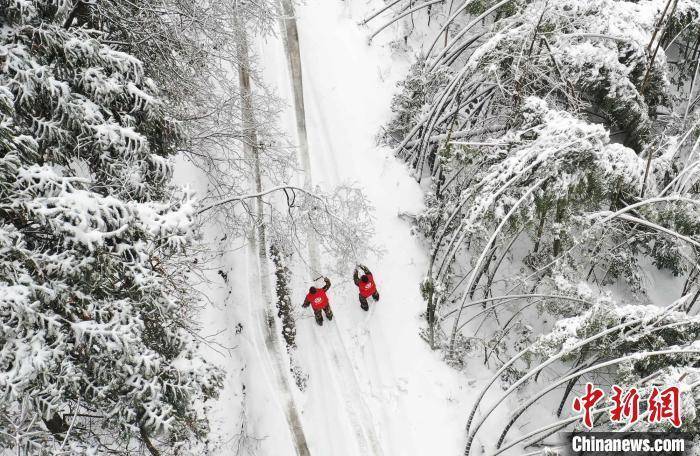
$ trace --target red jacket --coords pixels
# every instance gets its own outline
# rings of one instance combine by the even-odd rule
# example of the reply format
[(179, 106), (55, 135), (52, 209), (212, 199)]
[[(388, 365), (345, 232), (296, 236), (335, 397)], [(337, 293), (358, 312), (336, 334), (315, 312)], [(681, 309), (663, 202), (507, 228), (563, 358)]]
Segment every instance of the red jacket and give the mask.
[(331, 284), (330, 280), (328, 278), (324, 277), (325, 286), (320, 289), (317, 289), (315, 293), (307, 293), (302, 307), (307, 307), (311, 305), (313, 310), (316, 311), (323, 309), (329, 305), (329, 300), (327, 296), (326, 291), (330, 288)]
[(326, 292), (322, 289), (317, 289), (316, 293), (312, 294), (308, 292), (304, 301), (310, 303), (313, 310), (320, 310), (328, 306), (329, 301)]
[(359, 294), (364, 298), (369, 297), (376, 293), (376, 286), (374, 282), (372, 274), (366, 274), (367, 279), (368, 277), (368, 282), (364, 282), (360, 280), (358, 284), (359, 290)]

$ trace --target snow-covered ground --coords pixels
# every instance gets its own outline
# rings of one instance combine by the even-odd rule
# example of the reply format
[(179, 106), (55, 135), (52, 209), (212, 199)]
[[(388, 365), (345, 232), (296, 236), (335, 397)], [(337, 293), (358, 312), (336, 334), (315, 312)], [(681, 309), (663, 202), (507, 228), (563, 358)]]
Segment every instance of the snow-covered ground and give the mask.
[[(465, 378), (445, 365), (417, 335), (421, 322), (419, 314), (425, 307), (417, 289), (427, 265), (423, 249), (416, 238), (411, 235), (409, 225), (397, 217), (401, 211), (415, 212), (421, 207), (422, 193), (405, 166), (394, 158), (389, 150), (377, 148), (374, 137), (390, 115), (389, 106), (396, 82), (406, 73), (407, 63), (391, 56), (387, 46), (367, 46), (367, 33), (355, 25), (369, 9), (339, 1), (315, 0), (298, 9), (298, 16), (312, 171), (316, 184), (329, 188), (340, 183), (352, 183), (363, 190), (375, 208), (376, 243), (386, 251), (381, 258), (357, 258), (375, 272), (381, 297), (368, 315), (360, 309), (355, 286), (350, 277), (335, 277), (330, 295), (336, 317), (332, 324), (318, 328), (310, 317), (301, 321), (298, 329), (300, 364), (309, 370), (310, 382), (303, 406), (307, 434), (312, 452), (318, 454), (382, 454), (393, 455), (456, 454), (460, 451), (468, 391)], [(281, 45), (276, 53), (265, 53), (271, 66), (285, 63)], [(300, 301), (308, 284), (295, 290)], [(285, 75), (280, 90), (290, 87)]]
[[(356, 24), (371, 9), (369, 5), (330, 0), (312, 0), (297, 9), (309, 138), (314, 184), (329, 189), (340, 183), (350, 183), (362, 189), (375, 208), (376, 243), (385, 251), (380, 258), (357, 258), (375, 273), (381, 298), (368, 313), (361, 311), (352, 277), (330, 277), (334, 284), (329, 293), (336, 319), (318, 328), (308, 309), (299, 310), (297, 363), (309, 377), (305, 392), (294, 388), (294, 402), (301, 415), (304, 432), (312, 454), (333, 456), (375, 454), (394, 455), (459, 454), (463, 447), (463, 430), (473, 390), (466, 377), (447, 366), (418, 336), (424, 304), (417, 289), (426, 268), (426, 256), (418, 239), (411, 234), (410, 226), (397, 216), (401, 212), (418, 212), (422, 203), (422, 191), (404, 165), (393, 157), (390, 150), (377, 147), (374, 137), (388, 119), (390, 101), (397, 81), (406, 73), (408, 58), (392, 56), (388, 45), (367, 45), (367, 32)], [(227, 365), (230, 375), (221, 400), (214, 406), (212, 427), (223, 443), (219, 454), (230, 454), (241, 444), (237, 436), (242, 411), (246, 412), (248, 432), (256, 439), (249, 442), (261, 454), (295, 454), (283, 403), (289, 399), (280, 389), (264, 347), (261, 331), (256, 332), (259, 299), (248, 283), (244, 248), (212, 229), (208, 234), (213, 250), (225, 249), (218, 261), (229, 280), (226, 284), (214, 269), (210, 274), (216, 284), (206, 288), (213, 304), (204, 319), (204, 333), (221, 333), (217, 338), (223, 343), (237, 346), (231, 357), (212, 354), (214, 360)], [(291, 103), (291, 93), (283, 45), (274, 37), (258, 45), (262, 67), (271, 84)], [(305, 270), (294, 271), (294, 300), (299, 306), (309, 285)], [(293, 132), (293, 112), (290, 108), (283, 118), (289, 132)], [(244, 325), (239, 335), (235, 334), (237, 324)], [(244, 391), (239, 384), (241, 377), (246, 386)]]

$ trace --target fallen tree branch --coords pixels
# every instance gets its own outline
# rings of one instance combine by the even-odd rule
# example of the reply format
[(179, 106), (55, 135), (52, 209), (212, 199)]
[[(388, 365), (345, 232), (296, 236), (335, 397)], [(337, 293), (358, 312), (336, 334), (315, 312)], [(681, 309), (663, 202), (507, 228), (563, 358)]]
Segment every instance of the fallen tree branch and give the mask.
[(410, 14), (423, 8), (428, 7), (434, 4), (443, 2), (446, 0), (432, 0), (419, 5), (406, 11), (399, 15), (394, 17), (386, 23), (377, 29), (369, 38), (370, 43), (375, 37), (385, 29), (397, 21), (406, 16)]
[(224, 199), (206, 206), (197, 211), (197, 216), (215, 207), (222, 205), (259, 197), (278, 191), (287, 191), (285, 190), (299, 191), (312, 197), (321, 200), (322, 198), (300, 187), (287, 185), (280, 186), (277, 186), (260, 192), (243, 195), (239, 195), (229, 198)]
[[(478, 129), (466, 130), (454, 132), (450, 135), (450, 139), (455, 139), (468, 138), (488, 133), (494, 133), (506, 130), (508, 128), (504, 126), (494, 126)], [(432, 136), (427, 139), (428, 143), (433, 143), (443, 141), (448, 139), (448, 133), (441, 134)], [(419, 143), (422, 140), (413, 140), (404, 145), (404, 147), (411, 147)]]

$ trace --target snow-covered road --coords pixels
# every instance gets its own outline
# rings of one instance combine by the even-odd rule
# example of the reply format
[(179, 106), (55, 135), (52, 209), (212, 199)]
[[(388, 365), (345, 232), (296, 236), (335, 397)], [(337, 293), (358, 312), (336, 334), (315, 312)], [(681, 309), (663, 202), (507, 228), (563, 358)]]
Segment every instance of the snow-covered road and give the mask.
[[(396, 216), (400, 211), (415, 212), (421, 207), (422, 193), (405, 166), (394, 158), (390, 151), (376, 146), (375, 137), (381, 126), (388, 120), (390, 100), (396, 83), (407, 71), (407, 60), (393, 58), (387, 46), (367, 45), (367, 32), (356, 25), (362, 15), (371, 9), (365, 2), (354, 4), (337, 0), (312, 0), (297, 10), (304, 83), (307, 122), (314, 183), (328, 189), (340, 183), (351, 183), (362, 189), (376, 209), (376, 242), (386, 251), (381, 258), (357, 258), (370, 267), (376, 275), (381, 298), (369, 314), (361, 311), (352, 277), (331, 277), (334, 284), (329, 294), (336, 318), (319, 329), (310, 317), (301, 319), (298, 325), (298, 363), (309, 375), (308, 388), (296, 398), (311, 453), (315, 455), (398, 455), (457, 454), (461, 451), (463, 428), (471, 392), (464, 377), (446, 366), (418, 336), (424, 304), (417, 289), (426, 268), (426, 258), (417, 238), (411, 235), (410, 226)], [(261, 55), (266, 72), (275, 76), (272, 81), (291, 104), (291, 94), (283, 45), (274, 39), (262, 46)], [(308, 285), (301, 278), (296, 284), (295, 295), (300, 302)], [(293, 113), (291, 108), (287, 114), (288, 131), (293, 132)]]
[[(390, 102), (413, 57), (392, 52), (393, 26), (388, 28), (368, 45), (369, 30), (356, 25), (368, 14), (387, 4), (381, 0), (306, 0), (297, 13), (312, 182), (327, 191), (345, 183), (361, 189), (375, 209), (373, 243), (385, 251), (381, 257), (355, 258), (373, 270), (382, 300), (370, 303), (370, 312), (361, 311), (350, 273), (341, 278), (327, 271), (333, 284), (328, 295), (336, 318), (318, 328), (309, 309), (295, 308), (298, 348), (293, 353), (295, 380), (290, 373), (287, 354), (264, 311), (265, 297), (261, 298), (257, 258), (251, 243), (212, 224), (205, 228), (201, 284), (197, 284), (209, 299), (202, 320), (202, 349), (212, 361), (225, 366), (228, 374), (221, 397), (211, 408), (212, 433), (209, 444), (214, 455), (297, 455), (332, 456), (455, 455), (464, 453), (466, 416), (474, 412), (471, 432), (481, 428), (471, 448), (484, 455), (507, 425), (510, 438), (526, 435), (539, 422), (557, 422), (554, 412), (562, 399), (551, 395), (541, 400), (552, 402), (529, 410), (532, 419), (523, 415), (515, 426), (510, 413), (522, 404), (516, 394), (503, 399), (499, 376), (477, 359), (467, 365), (467, 376), (450, 368), (420, 337), (425, 303), (417, 290), (427, 269), (426, 249), (399, 213), (416, 213), (422, 209), (423, 191), (404, 165), (386, 148), (377, 146), (375, 136), (391, 117)], [(280, 37), (255, 38), (255, 53), (266, 84), (290, 105), (281, 115), (282, 129), (290, 140), (297, 136), (292, 93), (285, 49)], [(684, 277), (672, 277), (640, 259), (646, 292), (653, 302), (663, 305), (683, 287)], [(293, 303), (299, 307), (309, 285), (306, 264), (297, 257), (291, 262)], [(182, 158), (175, 182), (193, 184), (200, 195), (207, 195), (207, 177)], [(594, 286), (622, 301), (637, 299), (626, 295), (628, 288)], [(560, 379), (566, 366), (553, 366), (547, 360), (548, 376)], [(521, 259), (504, 266), (518, 274)], [(490, 387), (482, 400), (476, 400), (485, 384)], [(538, 395), (542, 386), (535, 383), (527, 386)], [(380, 27), (384, 20), (378, 17), (371, 27)], [(337, 259), (325, 258), (322, 262), (328, 267)], [(662, 23), (647, 15), (647, 23)], [(299, 175), (295, 185), (305, 180)]]

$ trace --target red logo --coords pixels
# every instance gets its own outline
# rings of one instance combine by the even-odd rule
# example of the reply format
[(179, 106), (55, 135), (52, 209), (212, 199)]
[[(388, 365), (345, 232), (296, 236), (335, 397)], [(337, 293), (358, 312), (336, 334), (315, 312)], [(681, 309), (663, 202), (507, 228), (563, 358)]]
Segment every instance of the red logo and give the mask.
[[(680, 415), (680, 389), (674, 386), (661, 390), (654, 386), (651, 391), (647, 401), (647, 407), (645, 413), (647, 423), (659, 423), (666, 420), (677, 428), (681, 426), (682, 421)], [(619, 423), (623, 422), (632, 424), (640, 420), (640, 395), (637, 389), (633, 387), (626, 391), (618, 385), (613, 385), (611, 400), (613, 407), (609, 410), (610, 420)], [(573, 410), (577, 412), (583, 412), (583, 425), (590, 429), (593, 427), (593, 407), (605, 397), (604, 391), (586, 382), (584, 394), (579, 397), (575, 397), (573, 403)]]
[(616, 385), (612, 386), (614, 393), (611, 399), (615, 403), (614, 407), (610, 412), (611, 421), (633, 423), (637, 421), (639, 417), (639, 395), (636, 388), (632, 388), (623, 395), (623, 389)]
[(580, 412), (584, 412), (583, 422), (586, 427), (593, 428), (591, 408), (604, 397), (604, 393), (601, 389), (595, 388), (593, 384), (587, 382), (586, 387), (586, 393), (581, 398), (577, 397), (574, 399), (573, 406), (574, 411)]
[(650, 414), (649, 419), (649, 423), (660, 422), (665, 419), (669, 421), (673, 426), (677, 428), (681, 426), (680, 411), (680, 392), (678, 387), (669, 387), (660, 392), (656, 387), (653, 387), (651, 394), (648, 401), (648, 409)]

